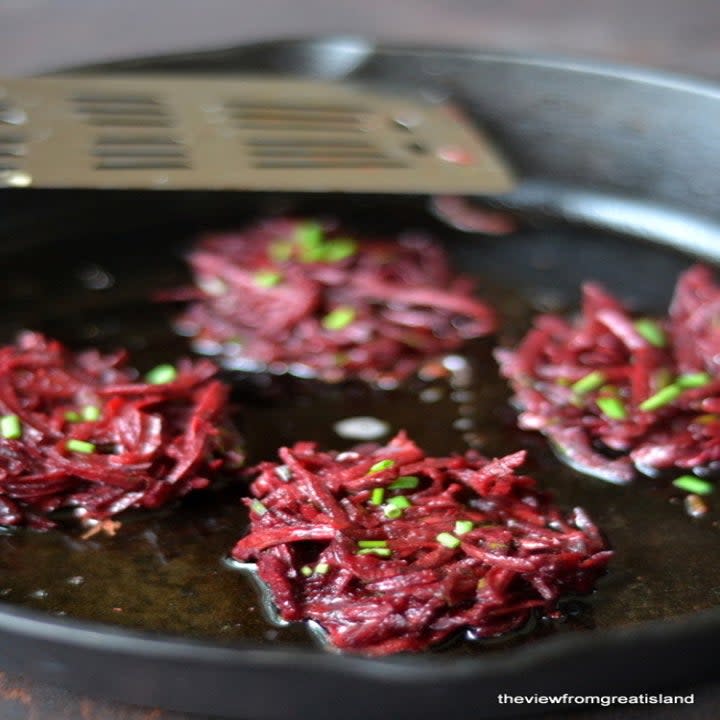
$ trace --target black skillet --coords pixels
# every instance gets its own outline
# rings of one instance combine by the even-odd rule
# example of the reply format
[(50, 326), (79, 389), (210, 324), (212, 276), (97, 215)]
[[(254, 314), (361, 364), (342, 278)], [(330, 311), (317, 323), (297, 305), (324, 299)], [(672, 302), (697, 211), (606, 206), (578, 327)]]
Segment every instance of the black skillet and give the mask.
[[(428, 403), (427, 384), (413, 382), (395, 392), (374, 391), (355, 383), (329, 387), (297, 379), (229, 376), (252, 460), (269, 456), (276, 445), (312, 437), (327, 446), (346, 447), (349, 443), (333, 433), (333, 422), (350, 415), (375, 415), (409, 431), (434, 454), (463, 449), (470, 440), (492, 456), (523, 446), (531, 451), (530, 469), (567, 507), (582, 503), (605, 529), (617, 555), (594, 597), (566, 599), (564, 622), (535, 621), (520, 633), (492, 641), (456, 642), (420, 656), (373, 660), (337, 655), (319, 647), (303, 626), (271, 626), (248, 579), (223, 564), (223, 556), (243, 530), (245, 519), (234, 487), (198, 496), (167, 512), (128, 516), (119, 536), (82, 542), (72, 528), (45, 535), (18, 531), (0, 536), (0, 666), (85, 693), (181, 710), (238, 718), (499, 717), (526, 714), (527, 707), (497, 703), (497, 694), (570, 693), (612, 694), (678, 690), (719, 676), (707, 659), (720, 638), (720, 533), (715, 512), (700, 521), (687, 518), (675, 494), (646, 480), (624, 489), (578, 475), (560, 466), (539, 437), (514, 430), (506, 393), (490, 357), (491, 342), (478, 342), (467, 349), (474, 372), (472, 404), (443, 381), (434, 381), (435, 401)], [(188, 280), (181, 254), (200, 230), (232, 227), (277, 211), (334, 214), (356, 231), (427, 230), (443, 241), (458, 267), (472, 274), (506, 319), (500, 341), (516, 340), (537, 310), (573, 310), (582, 280), (596, 278), (645, 313), (664, 309), (676, 275), (698, 255), (720, 263), (715, 157), (720, 149), (720, 132), (710, 120), (720, 108), (720, 93), (710, 86), (628, 70), (461, 51), (375, 47), (358, 41), (326, 40), (270, 44), (223, 52), (120, 63), (110, 70), (293, 72), (455, 92), (490, 129), (521, 172), (523, 183), (504, 203), (522, 214), (525, 229), (506, 239), (489, 239), (449, 229), (427, 212), (427, 200), (416, 198), (94, 193), (8, 191), (0, 196), (1, 340), (23, 327), (38, 328), (73, 345), (128, 346), (142, 368), (189, 351), (185, 340), (174, 336), (168, 322), (178, 308), (150, 302), (151, 291)]]

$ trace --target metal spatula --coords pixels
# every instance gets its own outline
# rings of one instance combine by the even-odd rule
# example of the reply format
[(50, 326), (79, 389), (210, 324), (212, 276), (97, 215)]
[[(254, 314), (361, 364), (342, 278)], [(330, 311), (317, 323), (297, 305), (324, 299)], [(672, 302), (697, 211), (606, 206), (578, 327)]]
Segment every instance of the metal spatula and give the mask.
[(481, 130), (468, 121), (456, 106), (374, 92), (340, 83), (244, 76), (230, 79), (180, 79), (163, 76), (119, 77), (114, 75), (0, 79), (0, 187), (112, 189), (174, 189), (449, 194), (493, 194), (507, 192), (513, 185), (513, 174)]

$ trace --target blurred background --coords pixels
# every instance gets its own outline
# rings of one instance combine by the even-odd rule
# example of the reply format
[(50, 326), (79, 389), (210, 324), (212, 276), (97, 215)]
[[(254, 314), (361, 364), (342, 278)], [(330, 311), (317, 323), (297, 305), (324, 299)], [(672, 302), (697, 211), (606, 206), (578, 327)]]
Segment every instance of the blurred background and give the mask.
[(28, 74), (67, 64), (135, 55), (227, 45), (274, 37), (336, 33), (357, 34), (406, 42), (427, 42), (585, 56), (653, 66), (720, 79), (720, 2), (713, 0), (366, 0), (357, 3), (339, 0), (117, 0), (0, 0), (0, 74)]

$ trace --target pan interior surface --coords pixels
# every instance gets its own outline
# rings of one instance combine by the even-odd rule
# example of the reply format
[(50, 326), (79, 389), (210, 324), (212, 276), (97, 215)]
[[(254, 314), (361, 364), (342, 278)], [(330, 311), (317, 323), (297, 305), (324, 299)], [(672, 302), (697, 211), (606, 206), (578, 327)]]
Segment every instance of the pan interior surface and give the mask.
[[(340, 217), (345, 227), (359, 235), (419, 230), (444, 243), (455, 267), (477, 279), (478, 294), (495, 304), (503, 320), (498, 344), (515, 343), (538, 311), (576, 311), (582, 281), (598, 280), (640, 312), (661, 313), (666, 308), (676, 277), (694, 259), (658, 245), (547, 220), (503, 238), (488, 239), (451, 230), (429, 217), (418, 200), (297, 196), (284, 198), (193, 194), (39, 193), (0, 226), (0, 300), (5, 311), (0, 318), (0, 342), (10, 342), (20, 329), (39, 329), (77, 349), (95, 344), (105, 350), (127, 346), (141, 371), (191, 352), (188, 339), (177, 336), (170, 325), (180, 306), (153, 301), (154, 292), (187, 284), (190, 280), (183, 256), (199, 233), (236, 227), (272, 213)], [(517, 431), (506, 385), (499, 376), (491, 354), (496, 340), (471, 343), (463, 353), (472, 368), (471, 380), (413, 380), (392, 391), (375, 390), (355, 381), (332, 386), (288, 376), (224, 374), (233, 387), (233, 415), (246, 440), (250, 463), (272, 458), (277, 446), (311, 438), (325, 447), (343, 449), (354, 443), (337, 435), (333, 426), (345, 417), (370, 416), (384, 420), (392, 432), (403, 428), (432, 454), (464, 451), (469, 443), (490, 457), (527, 447), (531, 455), (527, 468), (564, 508), (582, 505), (606, 533), (616, 555), (594, 596), (566, 599), (564, 621), (536, 621), (522, 631), (494, 640), (450, 643), (434, 652), (443, 656), (495, 652), (553, 634), (624, 627), (651, 620), (673, 618), (716, 606), (720, 586), (719, 513), (693, 520), (683, 510), (680, 494), (645, 478), (624, 489), (578, 474), (559, 463), (539, 435)], [(0, 535), (0, 605), (39, 609), (52, 615), (230, 643), (245, 641), (264, 646), (312, 646), (315, 642), (302, 624), (282, 628), (270, 622), (251, 580), (223, 562), (229, 550), (245, 530), (244, 484), (230, 483), (219, 489), (195, 494), (176, 506), (154, 513), (127, 513), (118, 536), (80, 540), (81, 530), (68, 522), (54, 532), (8, 531)]]

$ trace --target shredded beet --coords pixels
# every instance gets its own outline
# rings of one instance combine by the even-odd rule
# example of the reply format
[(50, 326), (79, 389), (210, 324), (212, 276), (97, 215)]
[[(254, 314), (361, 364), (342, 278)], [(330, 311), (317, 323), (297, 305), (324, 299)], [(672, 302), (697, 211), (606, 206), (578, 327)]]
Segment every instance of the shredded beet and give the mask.
[(548, 495), (537, 490), (534, 479), (515, 472), (525, 459), (525, 451), (490, 461), (471, 451), (464, 456), (429, 458), (402, 432), (385, 447), (365, 445), (344, 453), (319, 451), (314, 443), (302, 442), (278, 452), (282, 463), (263, 462), (251, 489), (256, 499), (249, 500), (251, 532), (237, 543), (232, 554), (237, 561), (256, 558), (259, 577), (268, 585), (281, 616), (288, 621), (313, 620), (325, 630), (331, 643), (341, 649), (375, 655), (421, 650), (464, 628), (475, 637), (495, 636), (525, 624), (533, 610), (556, 611), (558, 599), (565, 593), (588, 593), (612, 556), (596, 526), (582, 509), (576, 508), (567, 517), (551, 505)]
[(541, 315), (516, 350), (498, 350), (496, 354), (502, 372), (511, 382), (520, 410), (519, 423), (522, 428), (542, 431), (551, 440), (568, 462), (581, 470), (615, 483), (631, 482), (637, 470), (650, 474), (673, 468), (708, 471), (720, 460), (720, 384), (718, 369), (720, 358), (720, 290), (707, 267), (697, 265), (680, 275), (667, 319), (633, 318), (620, 302), (594, 283), (584, 285), (581, 317), (572, 322), (556, 315)]
[[(157, 508), (197, 488), (205, 488), (224, 461), (235, 463), (242, 460), (236, 448), (237, 439), (226, 420), (227, 388), (213, 377), (218, 369), (210, 362), (181, 360), (177, 366), (163, 365), (150, 372), (147, 381), (137, 381), (135, 371), (126, 366), (126, 352), (102, 355), (94, 349), (76, 354), (37, 333), (22, 333), (15, 344), (0, 349), (0, 525), (26, 525), (43, 530), (55, 525), (49, 514), (59, 508), (72, 507), (87, 525), (105, 520), (128, 508)], [(221, 455), (223, 448), (233, 449)]]
[(443, 248), (421, 236), (406, 237), (396, 241), (348, 238), (332, 227), (286, 219), (268, 221), (238, 233), (207, 236), (189, 256), (197, 287), (170, 297), (195, 300), (177, 322), (178, 331), (194, 337), (197, 351), (223, 355), (226, 365), (239, 369), (291, 372), (335, 382), (352, 376), (370, 380), (398, 381), (414, 373), (425, 360), (456, 349), (467, 339), (486, 335), (495, 329), (494, 311), (472, 296), (473, 283), (467, 278), (452, 274)]

